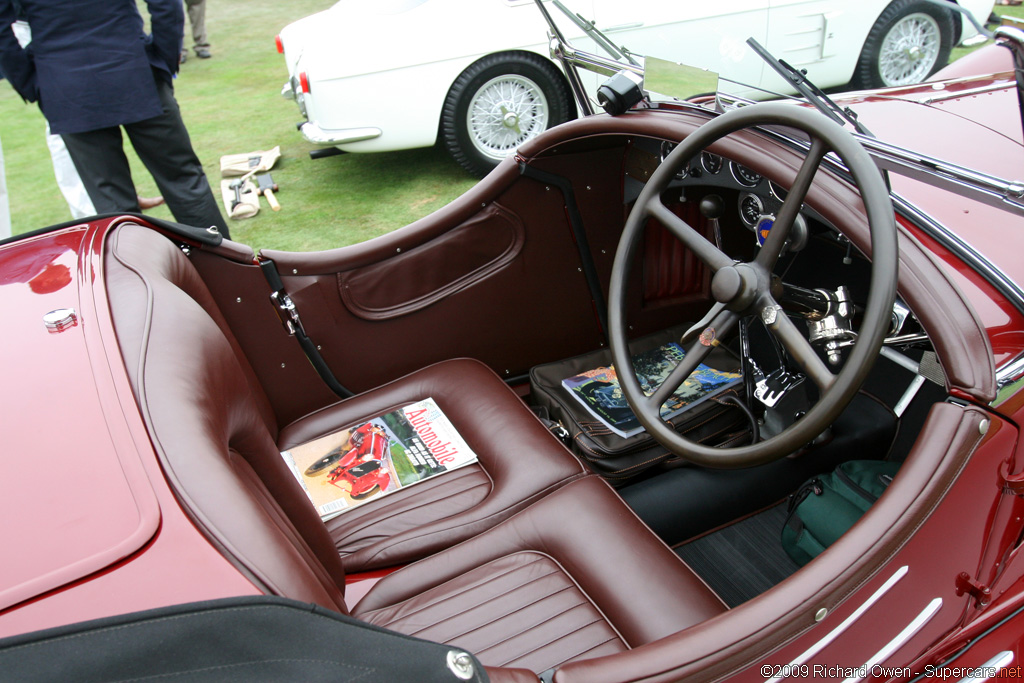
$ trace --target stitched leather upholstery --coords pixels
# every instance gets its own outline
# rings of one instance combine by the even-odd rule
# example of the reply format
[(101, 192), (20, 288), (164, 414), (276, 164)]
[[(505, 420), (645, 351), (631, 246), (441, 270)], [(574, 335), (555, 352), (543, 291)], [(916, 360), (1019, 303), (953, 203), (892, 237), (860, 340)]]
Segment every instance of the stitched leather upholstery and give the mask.
[(410, 635), (458, 645), (475, 653), (485, 665), (525, 668), (539, 673), (568, 661), (623, 651), (648, 643), (726, 611), (722, 601), (626, 507), (608, 484), (594, 475), (561, 488), (493, 529), (457, 546), (386, 576), (353, 609), (353, 616)]
[(330, 520), (329, 530), (349, 572), (402, 564), (449, 547), (496, 524), (556, 488), (586, 473), (581, 463), (556, 441), (533, 415), (527, 411), (519, 398), (489, 369), (475, 361), (462, 359), (438, 364), (300, 419), (283, 430), (278, 442), (282, 450), (422, 398), (433, 397), (479, 458), (478, 464), (421, 483)]
[(611, 654), (629, 649), (623, 639), (598, 609), (554, 560), (543, 554), (524, 549), (470, 570), (458, 579), (388, 609), (361, 616), (378, 625), (430, 640), (456, 643), (482, 657), (494, 660), (494, 665), (520, 667), (542, 672), (572, 657)]

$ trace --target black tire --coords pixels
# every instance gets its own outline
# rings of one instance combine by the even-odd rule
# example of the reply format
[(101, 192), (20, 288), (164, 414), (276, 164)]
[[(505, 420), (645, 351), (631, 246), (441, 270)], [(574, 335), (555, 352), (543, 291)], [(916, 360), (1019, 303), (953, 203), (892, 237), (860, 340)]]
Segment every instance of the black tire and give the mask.
[(307, 476), (314, 476), (326, 470), (331, 467), (343, 457), (344, 453), (340, 448), (336, 448), (310, 465), (303, 473)]
[[(462, 166), (475, 175), (483, 176), (496, 166), (503, 157), (513, 153), (519, 144), (551, 127), (576, 117), (570, 89), (562, 76), (553, 64), (536, 54), (525, 52), (511, 52), (485, 56), (471, 65), (455, 80), (445, 100), (440, 123), (440, 131), (445, 147)], [(506, 95), (522, 97), (522, 107), (518, 112), (505, 109)], [(475, 102), (479, 117), (474, 127), (470, 114), (470, 108)], [(513, 117), (501, 122), (502, 112)], [(491, 130), (487, 130), (487, 118), (491, 119)], [(495, 102), (496, 98), (505, 99), (505, 103)], [(529, 127), (520, 125), (525, 120)]]
[(360, 494), (356, 495), (350, 495), (350, 498), (354, 500), (362, 500), (372, 495), (381, 489), (380, 488), (379, 484), (375, 484), (372, 488)]
[[(958, 25), (952, 12), (924, 0), (894, 0), (881, 14), (868, 34), (850, 84), (856, 88), (872, 88), (919, 83), (947, 64), (956, 37)], [(897, 49), (900, 40), (905, 41), (906, 47), (901, 50)]]

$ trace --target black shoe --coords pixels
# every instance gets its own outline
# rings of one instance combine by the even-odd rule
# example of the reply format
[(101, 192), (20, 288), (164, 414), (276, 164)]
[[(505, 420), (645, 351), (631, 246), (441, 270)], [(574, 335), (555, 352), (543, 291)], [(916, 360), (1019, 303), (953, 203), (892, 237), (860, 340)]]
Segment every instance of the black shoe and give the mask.
[(196, 47), (195, 50), (196, 56), (201, 59), (207, 59), (212, 57), (212, 55), (207, 47)]

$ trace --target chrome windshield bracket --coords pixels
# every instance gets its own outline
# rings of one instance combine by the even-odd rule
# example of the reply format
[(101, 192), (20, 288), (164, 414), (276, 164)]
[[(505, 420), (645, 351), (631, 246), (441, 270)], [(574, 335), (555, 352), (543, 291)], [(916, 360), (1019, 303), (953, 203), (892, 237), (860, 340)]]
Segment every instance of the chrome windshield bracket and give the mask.
[(1022, 132), (1024, 132), (1024, 31), (1016, 27), (1000, 26), (995, 31), (995, 37), (998, 43), (1009, 49), (1012, 53), (1017, 90), (1018, 104), (1022, 126)]

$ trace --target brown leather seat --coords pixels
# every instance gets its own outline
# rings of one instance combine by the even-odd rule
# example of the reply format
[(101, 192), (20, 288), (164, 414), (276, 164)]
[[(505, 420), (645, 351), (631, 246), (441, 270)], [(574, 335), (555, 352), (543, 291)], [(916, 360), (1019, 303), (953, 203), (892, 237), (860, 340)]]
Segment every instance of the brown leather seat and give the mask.
[[(513, 393), (490, 369), (476, 361), (464, 359), (445, 362), (316, 412), (280, 429), (261, 387), (217, 307), (187, 257), (167, 239), (147, 229), (126, 224), (113, 235), (110, 277), (118, 282), (110, 292), (120, 344), (127, 358), (139, 354), (138, 343), (149, 342), (142, 327), (144, 280), (157, 292), (165, 284), (171, 287), (158, 313), (174, 319), (165, 333), (177, 347), (162, 349), (150, 343), (148, 358), (181, 356), (169, 363), (171, 378), (182, 373), (181, 367), (208, 363), (208, 348), (224, 346), (222, 362), (238, 367), (238, 382), (221, 388), (223, 396), (210, 396), (211, 411), (224, 410), (220, 404), (248, 390), (254, 404), (253, 425), (277, 445), (265, 442), (259, 448), (269, 468), (279, 452), (422, 398), (433, 397), (477, 453), (479, 462), (390, 495), (331, 520), (329, 528), (333, 544), (351, 573), (408, 563), (461, 541), (496, 524), (552, 490), (587, 473), (581, 463), (556, 441)], [(195, 397), (181, 397), (184, 403), (194, 403)], [(117, 315), (124, 310), (134, 310), (132, 315)]]
[(563, 487), (486, 533), (386, 576), (352, 609), (352, 616), (409, 635), (458, 646), (476, 654), (485, 665), (524, 668), (540, 673), (572, 660), (616, 653), (648, 643), (724, 612), (724, 603), (665, 545), (628, 508), (608, 484), (594, 475)]
[[(350, 613), (344, 598), (345, 568), (333, 538), (280, 456), (280, 447), (372, 416), (425, 396), (433, 396), (481, 458), (479, 471), (410, 488), (410, 495), (386, 497), (376, 509), (392, 538), (374, 530), (369, 517), (351, 518), (333, 530), (364, 541), (347, 559), (394, 562), (449, 546), (384, 578), (358, 604), (351, 614), (374, 624), (476, 650), (485, 664), (517, 666), (539, 672), (564, 662), (636, 647), (720, 613), (725, 607), (679, 558), (647, 529), (604, 481), (587, 475), (492, 371), (468, 359), (442, 363), (302, 419), (279, 434), (269, 405), (222, 314), (187, 257), (159, 233), (125, 224), (108, 237), (104, 267), (111, 313), (129, 380), (165, 474), (198, 527), (264, 591)], [(427, 510), (425, 524), (405, 519), (417, 509)], [(448, 486), (455, 489), (456, 512), (446, 500)], [(482, 500), (473, 489), (487, 488)], [(465, 499), (480, 501), (466, 510)]]
[(462, 359), (438, 364), (305, 417), (284, 428), (277, 440), (281, 451), (419, 399), (432, 396), (479, 457), (477, 463), (431, 479), (352, 510), (327, 522), (329, 532), (349, 573), (403, 564), (446, 548), (487, 529), (555, 489), (586, 474), (580, 462), (558, 443), (523, 405), (521, 400), (489, 368), (476, 361)]

